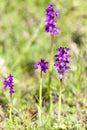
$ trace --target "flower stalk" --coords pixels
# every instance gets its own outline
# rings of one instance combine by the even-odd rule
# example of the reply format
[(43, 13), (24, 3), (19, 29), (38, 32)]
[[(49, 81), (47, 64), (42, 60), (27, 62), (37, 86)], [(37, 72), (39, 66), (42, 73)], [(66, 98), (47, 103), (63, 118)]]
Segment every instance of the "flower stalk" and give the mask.
[(10, 111), (9, 118), (11, 122), (12, 120), (12, 111), (13, 107), (12, 100), (12, 94), (10, 94)]
[(54, 44), (54, 34), (51, 34), (51, 43), (50, 56), (49, 69), (50, 75), (52, 73), (53, 65), (53, 58), (54, 54), (53, 56), (54, 50), (53, 46)]
[(52, 81), (52, 77), (53, 63), (53, 58), (54, 54), (53, 56), (54, 51), (53, 53), (54, 47), (53, 49), (54, 41), (54, 34), (51, 34), (51, 46), (50, 55), (49, 68), (49, 90), (50, 104), (50, 111), (49, 112), (51, 117), (52, 113), (52, 90), (51, 85)]
[(40, 83), (39, 96), (39, 113), (38, 111), (39, 115), (39, 122), (41, 125), (41, 120), (42, 108), (42, 68), (41, 70), (40, 79)]
[(59, 97), (58, 111), (58, 120), (60, 123), (61, 117), (61, 103), (62, 89), (62, 82), (65, 74), (68, 73), (69, 69), (70, 69), (69, 65), (70, 61), (70, 57), (69, 52), (70, 48), (65, 47), (61, 47), (57, 49), (58, 51), (56, 55), (55, 54), (55, 59), (56, 63), (53, 65), (55, 66), (57, 71), (59, 74), (60, 84)]
[(48, 79), (49, 92), (50, 104), (49, 108), (50, 106), (49, 110), (49, 114), (51, 117), (52, 113), (52, 90), (51, 85), (52, 81), (52, 77), (53, 63), (53, 59), (54, 45), (54, 35), (58, 35), (60, 30), (60, 28), (58, 28), (56, 22), (55, 18), (59, 18), (60, 16), (60, 11), (57, 10), (57, 12), (54, 8), (54, 5), (50, 4), (49, 4), (46, 10), (46, 21), (45, 19), (46, 23), (45, 30), (47, 33), (50, 33), (51, 39), (50, 55), (49, 66), (49, 81)]
[(42, 73), (46, 73), (46, 72), (48, 68), (48, 62), (43, 59), (42, 58), (39, 62), (34, 64), (35, 71), (36, 69), (37, 71), (40, 67), (40, 82), (39, 95), (39, 108), (38, 110), (39, 122), (41, 126), (41, 120), (42, 116), (41, 118), (42, 112)]
[(15, 93), (14, 88), (14, 81), (13, 83), (14, 78), (11, 74), (10, 75), (4, 78), (4, 89), (5, 91), (7, 87), (9, 87), (10, 101), (10, 105), (9, 118), (11, 122), (12, 120), (12, 108), (13, 110), (12, 101), (12, 94), (14, 94)]
[(61, 103), (62, 91), (62, 79), (60, 79), (60, 87), (59, 94), (59, 98), (58, 111), (58, 120), (60, 123), (61, 117)]

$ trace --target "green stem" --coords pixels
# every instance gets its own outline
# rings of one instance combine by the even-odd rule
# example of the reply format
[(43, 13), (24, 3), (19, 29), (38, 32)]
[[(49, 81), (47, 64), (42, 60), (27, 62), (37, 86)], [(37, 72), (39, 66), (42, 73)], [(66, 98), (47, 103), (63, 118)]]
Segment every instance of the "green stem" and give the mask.
[(58, 111), (58, 120), (60, 123), (61, 115), (61, 102), (62, 90), (62, 80), (60, 80), (60, 87), (59, 94), (59, 98)]
[(51, 43), (50, 56), (49, 69), (49, 73), (52, 73), (53, 65), (53, 58), (54, 54), (53, 56), (54, 51), (52, 50), (54, 50), (53, 46), (54, 42), (54, 36), (55, 35), (51, 34)]
[(12, 102), (12, 94), (10, 94), (10, 115), (9, 116), (11, 122), (12, 120), (12, 107), (13, 109)]
[(42, 71), (41, 69), (40, 79), (40, 83), (39, 96), (39, 122), (41, 125), (41, 118), (42, 106)]
[(50, 55), (49, 68), (49, 90), (50, 104), (50, 117), (52, 114), (52, 91), (51, 87), (52, 77), (53, 63), (53, 53), (54, 47), (53, 49), (54, 40), (54, 36), (55, 35), (51, 34), (51, 44)]

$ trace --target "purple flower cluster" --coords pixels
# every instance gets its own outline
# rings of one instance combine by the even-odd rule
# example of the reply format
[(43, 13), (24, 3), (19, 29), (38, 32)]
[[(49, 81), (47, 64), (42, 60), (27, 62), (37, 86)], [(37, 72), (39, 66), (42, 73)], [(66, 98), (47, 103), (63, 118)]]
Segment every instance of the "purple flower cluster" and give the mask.
[(60, 11), (55, 11), (54, 9), (54, 5), (49, 4), (47, 9), (46, 10), (46, 27), (45, 28), (46, 32), (48, 32), (52, 33), (56, 35), (59, 34), (60, 28), (57, 28), (55, 18), (59, 18), (60, 16)]
[(58, 50), (58, 54), (56, 55), (55, 56), (56, 63), (54, 65), (56, 68), (60, 76), (60, 79), (63, 79), (65, 73), (67, 73), (70, 68), (68, 65), (69, 63), (70, 57), (69, 52), (70, 48), (62, 47), (61, 47), (56, 50)]
[(4, 78), (4, 90), (5, 88), (5, 91), (8, 86), (10, 88), (9, 93), (12, 94), (14, 93), (14, 88), (13, 90), (14, 85), (13, 80), (13, 76), (10, 74), (9, 76)]
[(35, 70), (37, 70), (40, 66), (41, 70), (42, 71), (45, 73), (46, 73), (46, 71), (48, 68), (48, 62), (45, 62), (44, 59), (41, 59), (40, 62), (39, 62), (35, 64), (34, 65)]

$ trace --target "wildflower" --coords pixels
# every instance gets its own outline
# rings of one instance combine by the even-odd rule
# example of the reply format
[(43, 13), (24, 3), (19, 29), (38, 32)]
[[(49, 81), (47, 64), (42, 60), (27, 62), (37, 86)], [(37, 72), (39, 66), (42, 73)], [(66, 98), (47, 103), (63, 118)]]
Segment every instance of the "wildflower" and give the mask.
[(45, 62), (44, 59), (41, 59), (40, 62), (39, 62), (35, 64), (34, 65), (35, 70), (39, 69), (40, 66), (41, 70), (42, 71), (45, 73), (46, 73), (46, 71), (48, 68), (48, 62)]
[(48, 62), (44, 61), (44, 59), (41, 59), (38, 63), (34, 64), (35, 71), (36, 69), (37, 71), (40, 67), (40, 82), (39, 95), (39, 107), (38, 112), (39, 122), (41, 126), (41, 124), (42, 120), (41, 122), (42, 118), (42, 80), (43, 82), (42, 78), (43, 80), (42, 72), (46, 73), (46, 72), (48, 68)]
[(57, 28), (55, 18), (59, 18), (60, 16), (60, 11), (55, 11), (54, 9), (54, 5), (49, 4), (47, 9), (46, 10), (46, 24), (45, 31), (48, 32), (52, 33), (56, 35), (59, 34), (60, 28)]
[(61, 47), (56, 50), (58, 50), (58, 54), (56, 55), (55, 56), (56, 63), (54, 65), (56, 68), (60, 76), (60, 79), (63, 79), (64, 75), (64, 74), (68, 72), (70, 68), (68, 65), (70, 61), (69, 62), (70, 58), (69, 52), (70, 48), (62, 47)]
[(12, 94), (14, 93), (14, 89), (13, 86), (14, 88), (13, 77), (11, 74), (9, 76), (4, 78), (4, 90), (5, 88), (5, 91), (8, 86), (10, 88), (9, 93)]

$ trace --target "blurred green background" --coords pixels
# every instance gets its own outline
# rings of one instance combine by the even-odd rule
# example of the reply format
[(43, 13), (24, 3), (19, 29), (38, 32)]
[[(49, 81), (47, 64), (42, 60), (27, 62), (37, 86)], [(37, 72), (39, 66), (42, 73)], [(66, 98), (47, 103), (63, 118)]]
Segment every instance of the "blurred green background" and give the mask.
[[(45, 32), (45, 14), (46, 14), (45, 10), (47, 7), (49, 3), (54, 4), (56, 10), (60, 10), (60, 17), (57, 21), (57, 25), (61, 28), (61, 32), (59, 36), (55, 36), (55, 42), (54, 49), (55, 51), (54, 56), (56, 52), (56, 48), (63, 46), (70, 47), (71, 49), (70, 54), (71, 52), (71, 61), (70, 65), (71, 69), (69, 73), (65, 76), (64, 83), (65, 86), (63, 92), (64, 93), (63, 98), (69, 103), (75, 102), (73, 103), (75, 104), (76, 99), (80, 100), (86, 105), (83, 105), (84, 109), (87, 109), (87, 104), (86, 100), (87, 96), (85, 92), (87, 91), (87, 0), (31, 0), (0, 0), (0, 78), (1, 82), (0, 83), (1, 87), (0, 91), (1, 95), (5, 95), (5, 99), (9, 100), (8, 99), (8, 95), (7, 92), (3, 92), (3, 86), (2, 79), (3, 81), (3, 76), (7, 76), (10, 73), (14, 76), (15, 80), (15, 89), (16, 93), (14, 95), (14, 104), (15, 106), (16, 104), (19, 109), (21, 104), (24, 104), (23, 109), (26, 105), (26, 102), (30, 104), (30, 107), (28, 104), (29, 110), (31, 107), (35, 108), (35, 106), (31, 106), (32, 100), (37, 95), (39, 87), (39, 75), (38, 73), (34, 71), (34, 67), (33, 66), (35, 62), (39, 61), (39, 59), (44, 58), (49, 61), (50, 51), (50, 35)], [(54, 94), (58, 93), (56, 91), (58, 88), (59, 83), (58, 79), (58, 75), (54, 68), (53, 75), (53, 81), (52, 85), (53, 93)], [(44, 85), (43, 87), (44, 91), (43, 95), (46, 95), (47, 91), (47, 83), (48, 79), (47, 76), (44, 76), (45, 80), (44, 81)]]
[[(46, 60), (49, 60), (50, 50), (50, 35), (45, 32), (45, 14), (46, 14), (45, 10), (47, 7), (49, 3), (51, 3), (55, 5), (55, 10), (60, 10), (61, 14), (60, 15), (60, 19), (57, 20), (57, 24), (61, 29), (61, 33), (59, 36), (55, 36), (55, 47), (54, 49), (56, 54), (56, 49), (60, 46), (69, 46), (71, 49), (71, 72), (70, 76), (73, 75), (71, 74), (76, 75), (77, 71), (75, 71), (79, 68), (78, 72), (79, 71), (83, 71), (85, 72), (81, 74), (86, 82), (86, 75), (87, 64), (86, 66), (87, 56), (86, 57), (87, 51), (86, 52), (87, 45), (86, 43), (87, 39), (87, 1), (81, 0), (71, 0), (73, 1), (67, 0), (67, 2), (64, 0), (55, 1), (57, 0), (52, 1), (52, 0), (47, 1), (45, 0), (37, 0), (39, 1), (33, 0), (17, 0), (13, 1), (9, 0), (0, 0), (0, 57), (1, 69), (0, 73), (3, 75), (10, 73), (12, 73), (15, 77), (20, 82), (24, 80), (27, 75), (28, 77), (26, 78), (33, 78), (34, 74), (33, 64), (39, 60), (41, 58), (46, 58)], [(73, 76), (71, 77), (73, 78), (72, 82), (75, 82), (76, 78)], [(77, 61), (80, 60), (79, 62)]]

